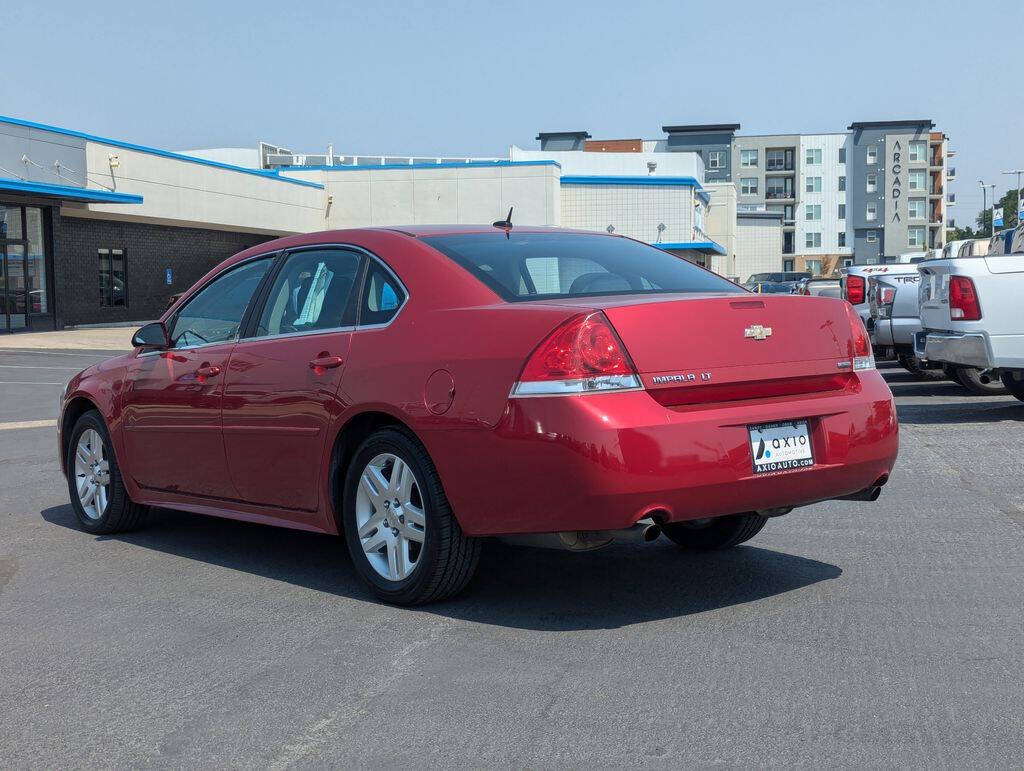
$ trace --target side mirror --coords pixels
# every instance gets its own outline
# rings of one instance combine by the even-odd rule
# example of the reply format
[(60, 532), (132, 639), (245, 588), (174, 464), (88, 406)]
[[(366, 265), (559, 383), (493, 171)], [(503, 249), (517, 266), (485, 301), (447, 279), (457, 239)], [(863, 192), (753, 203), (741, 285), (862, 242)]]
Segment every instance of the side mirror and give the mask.
[(142, 327), (136, 331), (132, 338), (132, 345), (136, 347), (155, 349), (165, 349), (169, 347), (169, 340), (167, 330), (165, 326), (162, 322), (153, 322)]

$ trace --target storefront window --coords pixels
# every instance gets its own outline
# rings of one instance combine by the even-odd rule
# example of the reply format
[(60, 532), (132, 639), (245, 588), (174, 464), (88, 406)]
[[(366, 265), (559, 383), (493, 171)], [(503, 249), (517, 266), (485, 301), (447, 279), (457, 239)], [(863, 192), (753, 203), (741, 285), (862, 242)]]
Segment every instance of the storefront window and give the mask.
[(23, 234), (21, 207), (0, 204), (0, 239), (23, 239)]
[(42, 210), (35, 207), (26, 207), (26, 226), (28, 245), (28, 268), (27, 287), (29, 295), (29, 313), (45, 314), (49, 312), (46, 282), (46, 261), (43, 234)]

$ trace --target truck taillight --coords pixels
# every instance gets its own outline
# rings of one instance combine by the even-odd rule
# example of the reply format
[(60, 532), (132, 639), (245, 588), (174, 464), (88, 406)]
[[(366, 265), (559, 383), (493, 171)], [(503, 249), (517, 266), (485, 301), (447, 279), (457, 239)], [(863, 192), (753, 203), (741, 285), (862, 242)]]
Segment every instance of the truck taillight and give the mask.
[(970, 321), (976, 321), (982, 318), (980, 304), (974, 283), (969, 277), (961, 276), (951, 276), (949, 284), (949, 304), (951, 320)]
[(889, 287), (881, 287), (879, 300), (882, 305), (891, 305), (894, 301), (896, 292), (895, 288)]
[(573, 317), (553, 331), (534, 351), (528, 359), (518, 381), (512, 389), (511, 396), (529, 396), (574, 394), (639, 389), (641, 385), (637, 372), (621, 341), (602, 312), (598, 311)]
[(857, 305), (863, 303), (865, 299), (866, 282), (864, 277), (855, 275), (848, 275), (845, 284), (845, 299), (852, 305)]
[(851, 330), (851, 339), (849, 346), (848, 354), (852, 360), (853, 370), (870, 370), (876, 368), (869, 337), (864, 324), (858, 313), (847, 303), (846, 308)]

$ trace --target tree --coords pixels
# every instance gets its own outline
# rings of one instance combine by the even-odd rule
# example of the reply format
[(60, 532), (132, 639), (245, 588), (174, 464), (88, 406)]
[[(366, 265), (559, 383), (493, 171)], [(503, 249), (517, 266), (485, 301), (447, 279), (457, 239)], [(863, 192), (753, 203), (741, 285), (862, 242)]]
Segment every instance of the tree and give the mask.
[(969, 224), (967, 227), (963, 228), (956, 227), (947, 229), (946, 242), (974, 239), (980, 237)]
[[(1003, 206), (1003, 228), (1014, 228), (1018, 223), (1018, 191), (1014, 189), (1007, 192), (996, 203), (996, 208)], [(987, 236), (991, 235), (992, 208), (988, 208), (979, 213), (976, 219), (979, 230), (977, 234)]]

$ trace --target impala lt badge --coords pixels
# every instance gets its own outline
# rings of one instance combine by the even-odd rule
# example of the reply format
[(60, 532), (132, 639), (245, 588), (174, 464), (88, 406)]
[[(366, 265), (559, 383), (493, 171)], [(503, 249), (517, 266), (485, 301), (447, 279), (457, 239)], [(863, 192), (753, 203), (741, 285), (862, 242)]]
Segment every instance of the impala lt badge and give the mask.
[(651, 383), (655, 385), (675, 382), (680, 383), (696, 382), (698, 375), (701, 381), (710, 381), (712, 377), (711, 372), (703, 372), (699, 373), (682, 373), (678, 374), (654, 376)]
[(772, 335), (772, 329), (773, 328), (755, 324), (748, 327), (744, 330), (744, 338), (752, 338), (759, 341), (763, 340)]

